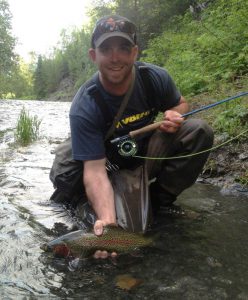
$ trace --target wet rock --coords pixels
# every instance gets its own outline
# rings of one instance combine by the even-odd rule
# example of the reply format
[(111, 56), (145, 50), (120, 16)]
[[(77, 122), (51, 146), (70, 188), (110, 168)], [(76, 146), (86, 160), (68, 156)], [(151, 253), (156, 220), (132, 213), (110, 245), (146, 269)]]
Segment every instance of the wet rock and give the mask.
[(248, 298), (248, 294), (244, 292), (240, 293), (237, 297), (237, 299), (242, 300), (247, 300)]
[(124, 274), (122, 275), (118, 275), (116, 278), (116, 286), (121, 289), (126, 290), (130, 290), (140, 285), (143, 281), (141, 279), (135, 278), (132, 275), (128, 274)]
[[(186, 197), (183, 200), (184, 205), (186, 205), (186, 206), (196, 210), (195, 214), (195, 218), (200, 217), (200, 212), (209, 212), (214, 210), (217, 205), (217, 201), (214, 199), (208, 197), (204, 198), (192, 197)], [(193, 216), (192, 219), (194, 219)]]
[(248, 159), (248, 153), (243, 153), (239, 155), (239, 159), (241, 160), (245, 160)]
[[(247, 174), (248, 164), (248, 141), (243, 140), (242, 143), (233, 143), (219, 148), (211, 153), (202, 173), (199, 179), (205, 182), (203, 183), (208, 183), (221, 187), (221, 194), (228, 195), (242, 196), (248, 197), (248, 193), (247, 192), (248, 186), (244, 184), (237, 184), (237, 181), (240, 181), (240, 177), (245, 179), (241, 182), (245, 182)], [(216, 144), (220, 144), (219, 138), (221, 139), (223, 137), (216, 137)]]
[(242, 185), (237, 183), (233, 184), (232, 184), (225, 186), (223, 186), (220, 192), (224, 195), (243, 196), (248, 197), (248, 187)]
[(208, 265), (213, 268), (218, 267), (222, 267), (222, 264), (216, 259), (212, 257), (207, 257), (207, 258), (206, 260)]

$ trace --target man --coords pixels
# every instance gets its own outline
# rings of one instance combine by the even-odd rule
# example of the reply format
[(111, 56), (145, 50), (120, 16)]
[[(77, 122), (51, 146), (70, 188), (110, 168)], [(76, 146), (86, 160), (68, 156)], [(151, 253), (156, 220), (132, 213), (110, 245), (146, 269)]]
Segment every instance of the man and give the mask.
[[(115, 147), (104, 140), (109, 127), (98, 103), (94, 99), (93, 92), (96, 88), (101, 96), (101, 100), (107, 108), (112, 121), (116, 115), (124, 97), (131, 88), (133, 72), (135, 68), (135, 76), (130, 97), (125, 109), (117, 125), (113, 136), (121, 136), (152, 123), (158, 111), (163, 112), (163, 123), (155, 133), (150, 132), (138, 139), (138, 155), (163, 156), (178, 156), (198, 152), (211, 147), (213, 140), (212, 131), (205, 122), (198, 120), (185, 120), (181, 115), (189, 111), (189, 107), (184, 98), (179, 92), (167, 71), (157, 66), (145, 64), (153, 92), (152, 99), (147, 99), (146, 90), (136, 61), (138, 53), (135, 25), (129, 20), (121, 16), (107, 16), (102, 18), (97, 22), (92, 35), (92, 43), (89, 52), (90, 59), (94, 62), (98, 69), (98, 73), (80, 88), (73, 101), (70, 112), (70, 120), (73, 158), (78, 161), (83, 161), (83, 183), (87, 197), (97, 217), (94, 227), (95, 235), (101, 235), (106, 224), (116, 224), (116, 217), (113, 188), (106, 169), (106, 161), (123, 168), (131, 169), (144, 162), (131, 157), (127, 158), (119, 156)], [(162, 161), (147, 161), (148, 174), (150, 179), (157, 178), (150, 188), (154, 209), (158, 210), (162, 206), (171, 205), (182, 191), (194, 183), (202, 169), (208, 155), (202, 154), (183, 159)], [(99, 252), (95, 257), (107, 257), (106, 252)]]

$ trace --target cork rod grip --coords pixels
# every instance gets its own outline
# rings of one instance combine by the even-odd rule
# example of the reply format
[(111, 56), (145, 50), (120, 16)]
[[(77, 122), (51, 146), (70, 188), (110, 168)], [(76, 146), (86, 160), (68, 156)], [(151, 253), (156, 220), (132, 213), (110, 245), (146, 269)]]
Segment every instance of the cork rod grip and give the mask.
[(160, 125), (164, 122), (162, 121), (158, 122), (157, 122), (146, 126), (136, 130), (132, 131), (129, 132), (129, 136), (132, 138), (133, 138), (139, 135), (156, 129), (160, 127)]

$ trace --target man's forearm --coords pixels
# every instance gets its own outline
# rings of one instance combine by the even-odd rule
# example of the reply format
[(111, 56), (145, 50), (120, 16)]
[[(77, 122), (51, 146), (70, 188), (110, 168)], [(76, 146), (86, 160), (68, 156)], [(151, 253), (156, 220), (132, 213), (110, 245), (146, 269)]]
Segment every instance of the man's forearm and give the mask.
[(186, 102), (184, 97), (182, 96), (181, 96), (179, 104), (173, 108), (169, 109), (175, 111), (181, 114), (187, 113), (189, 110), (189, 104)]
[(107, 224), (112, 223), (116, 223), (116, 217), (114, 199), (114, 194), (111, 182), (110, 181), (105, 170), (104, 171), (92, 172), (93, 170), (87, 171), (87, 167), (84, 173), (84, 184), (87, 196), (98, 218), (99, 219), (107, 223)]
[(110, 180), (107, 180), (108, 182), (96, 179), (93, 183), (88, 184), (86, 188), (86, 192), (89, 200), (96, 214), (99, 219), (107, 222), (108, 223), (114, 223), (116, 222), (116, 218), (114, 200), (114, 196), (113, 189), (109, 181)]

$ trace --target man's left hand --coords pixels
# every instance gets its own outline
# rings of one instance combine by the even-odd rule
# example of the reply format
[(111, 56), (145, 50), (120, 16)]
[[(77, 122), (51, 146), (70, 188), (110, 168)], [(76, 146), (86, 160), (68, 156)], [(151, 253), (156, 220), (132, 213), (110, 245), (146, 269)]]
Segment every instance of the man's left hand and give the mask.
[[(94, 253), (93, 257), (97, 259), (105, 259), (109, 257), (114, 258), (118, 255), (117, 254), (116, 252), (108, 253), (107, 251), (103, 250), (98, 250)], [(100, 220), (97, 220), (94, 225), (94, 232), (97, 236), (101, 236), (103, 234), (104, 226), (108, 225), (107, 224), (107, 223)]]
[(171, 110), (167, 110), (164, 114), (164, 120), (162, 124), (160, 126), (160, 130), (161, 130), (168, 133), (175, 133), (180, 128), (182, 123), (183, 123), (184, 119), (181, 114), (175, 111)]

